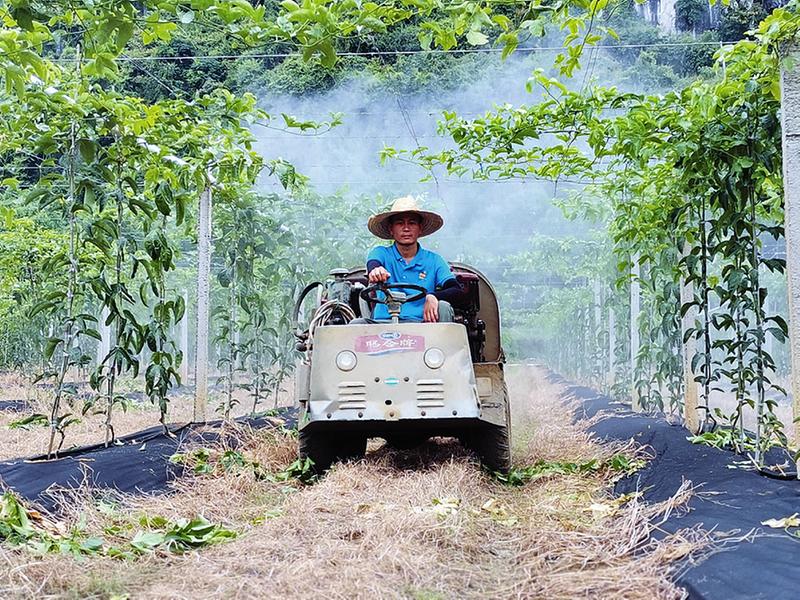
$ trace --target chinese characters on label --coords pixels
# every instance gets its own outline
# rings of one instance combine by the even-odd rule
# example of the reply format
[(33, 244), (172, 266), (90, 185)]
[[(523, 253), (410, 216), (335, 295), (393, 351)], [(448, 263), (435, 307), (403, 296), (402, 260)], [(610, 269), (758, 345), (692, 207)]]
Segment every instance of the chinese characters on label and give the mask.
[(355, 341), (355, 352), (371, 355), (376, 355), (403, 352), (423, 352), (425, 349), (425, 338), (422, 336), (399, 334), (396, 336), (390, 336), (385, 335), (370, 335), (357, 337)]

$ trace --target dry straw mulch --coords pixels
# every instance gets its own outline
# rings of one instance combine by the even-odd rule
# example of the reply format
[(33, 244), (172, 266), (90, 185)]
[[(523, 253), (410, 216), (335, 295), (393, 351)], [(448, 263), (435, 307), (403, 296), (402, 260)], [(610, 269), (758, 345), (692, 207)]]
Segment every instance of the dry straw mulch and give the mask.
[[(123, 520), (144, 513), (173, 517), (200, 514), (242, 532), (236, 540), (182, 556), (160, 555), (129, 562), (95, 557), (81, 562), (67, 557), (36, 557), (24, 552), (0, 550), (0, 597), (226, 598), (680, 598), (683, 594), (669, 579), (683, 559), (697, 555), (708, 541), (701, 531), (685, 531), (654, 543), (649, 534), (674, 511), (681, 509), (693, 492), (685, 485), (670, 502), (648, 506), (634, 497), (623, 503), (608, 496), (608, 474), (553, 476), (514, 488), (501, 485), (478, 468), (473, 457), (452, 440), (434, 440), (414, 452), (396, 452), (374, 443), (365, 461), (336, 466), (323, 480), (309, 487), (261, 480), (245, 474), (222, 474), (184, 479), (169, 497), (127, 499), (116, 518)], [(581, 462), (592, 458), (605, 459), (621, 449), (598, 444), (585, 432), (586, 423), (573, 423), (560, 386), (548, 382), (541, 370), (527, 369), (510, 373), (515, 439), (515, 464), (526, 465), (539, 459)], [(244, 447), (247, 454), (273, 470), (291, 463), (295, 449), (291, 436), (254, 433)], [(102, 530), (107, 517), (87, 504), (71, 508), (76, 520), (80, 512), (90, 529)]]
[[(47, 453), (50, 432), (49, 428), (38, 426), (30, 429), (8, 428), (10, 424), (33, 413), (49, 415), (53, 389), (42, 384), (33, 384), (16, 374), (0, 373), (0, 399), (26, 402), (29, 409), (22, 411), (0, 411), (0, 460)], [(62, 408), (78, 417), (80, 421), (67, 427), (63, 450), (72, 447), (103, 443), (105, 439), (105, 406), (101, 403), (83, 414), (84, 399), (92, 393), (86, 384), (76, 384), (81, 394), (73, 399), (71, 407), (65, 398)], [(115, 406), (112, 419), (116, 436), (121, 437), (158, 425), (160, 415), (158, 407), (150, 403), (142, 394), (143, 383), (139, 380), (135, 382), (124, 380), (119, 385), (119, 393), (135, 392), (136, 401), (131, 401), (128, 407)], [(177, 425), (191, 422), (193, 418), (193, 395), (188, 389), (181, 388), (169, 394), (168, 422)], [(236, 403), (230, 415), (237, 417), (248, 414), (252, 407), (252, 401), (247, 391), (239, 389), (235, 392)], [(209, 420), (221, 418), (220, 406), (224, 395), (220, 388), (211, 391), (208, 409)], [(292, 401), (287, 390), (292, 389), (292, 381), (287, 379), (279, 397), (279, 406), (290, 406)], [(259, 404), (258, 411), (274, 408), (274, 399), (270, 397)], [(72, 379), (81, 380), (76, 374)]]

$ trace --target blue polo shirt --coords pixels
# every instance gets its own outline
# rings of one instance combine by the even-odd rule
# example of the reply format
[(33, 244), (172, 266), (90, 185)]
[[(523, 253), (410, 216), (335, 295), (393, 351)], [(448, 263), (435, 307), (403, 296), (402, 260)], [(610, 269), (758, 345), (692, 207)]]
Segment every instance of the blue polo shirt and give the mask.
[[(407, 283), (421, 286), (425, 288), (430, 295), (435, 289), (454, 277), (447, 262), (437, 253), (427, 250), (418, 244), (417, 254), (407, 263), (400, 254), (395, 244), (389, 246), (379, 246), (372, 249), (368, 256), (367, 261), (376, 260), (391, 274), (387, 283)], [(424, 297), (412, 303), (405, 303), (402, 307), (400, 316), (401, 320), (416, 321), (423, 321)], [(386, 320), (390, 318), (386, 305), (378, 303), (373, 314), (373, 320)], [(414, 290), (407, 290), (409, 296), (419, 293)]]

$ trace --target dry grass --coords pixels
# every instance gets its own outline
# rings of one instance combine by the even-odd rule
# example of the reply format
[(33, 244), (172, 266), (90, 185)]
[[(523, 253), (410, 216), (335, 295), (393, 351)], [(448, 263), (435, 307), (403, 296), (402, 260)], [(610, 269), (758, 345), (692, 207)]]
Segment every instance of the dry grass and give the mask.
[[(129, 498), (114, 517), (120, 522), (134, 522), (138, 515), (191, 516), (199, 513), (243, 532), (235, 541), (183, 556), (158, 556), (126, 562), (97, 557), (80, 563), (66, 557), (36, 558), (27, 553), (0, 550), (0, 597), (107, 598), (113, 596), (136, 598), (415, 598), (677, 598), (683, 595), (668, 579), (678, 560), (697, 552), (706, 542), (704, 533), (690, 530), (654, 543), (649, 535), (665, 517), (685, 504), (692, 491), (685, 486), (670, 502), (648, 506), (634, 498), (622, 503), (607, 496), (604, 475), (564, 476), (542, 479), (518, 488), (504, 487), (477, 469), (474, 458), (452, 441), (434, 440), (415, 452), (399, 453), (375, 444), (364, 461), (337, 466), (321, 481), (307, 488), (257, 479), (247, 472), (182, 480), (174, 495), (155, 498)], [(526, 370), (509, 375), (514, 406), (516, 464), (526, 464), (538, 459), (579, 461), (607, 457), (614, 451), (591, 440), (581, 423), (573, 424), (559, 396), (562, 388), (547, 382), (542, 371)], [(284, 468), (295, 456), (291, 437), (261, 432), (250, 435), (243, 450), (271, 469)], [(73, 509), (73, 519), (81, 511), (89, 529), (98, 531), (109, 521), (88, 503)]]
[[(37, 454), (46, 452), (49, 439), (49, 429), (45, 427), (35, 427), (29, 430), (9, 429), (8, 424), (34, 413), (49, 414), (53, 391), (49, 388), (34, 385), (15, 374), (0, 374), (0, 400), (26, 400), (30, 405), (30, 409), (22, 412), (12, 411), (0, 411), (0, 460)], [(79, 416), (80, 422), (68, 427), (64, 448), (100, 443), (105, 440), (104, 414), (92, 414), (80, 415), (84, 400), (77, 398), (72, 408), (65, 404), (64, 411), (70, 411)], [(159, 409), (144, 398), (131, 403), (127, 410), (115, 406), (113, 419), (116, 436), (123, 436), (159, 424)], [(179, 424), (192, 421), (193, 397), (189, 390), (170, 393), (168, 422)], [(248, 414), (252, 407), (252, 400), (244, 390), (237, 390), (235, 396), (239, 402), (231, 412), (234, 417)], [(215, 409), (222, 403), (222, 394), (218, 391), (211, 391), (208, 408), (209, 419), (216, 418)], [(288, 406), (293, 402), (286, 391), (292, 389), (292, 381), (286, 381), (283, 386), (284, 390), (279, 397), (279, 406)], [(123, 381), (121, 387), (123, 392), (142, 392), (143, 386), (141, 381), (129, 382)], [(259, 403), (259, 410), (271, 409), (274, 404), (271, 397), (268, 402)], [(87, 386), (81, 386), (80, 391), (85, 394), (89, 391)]]

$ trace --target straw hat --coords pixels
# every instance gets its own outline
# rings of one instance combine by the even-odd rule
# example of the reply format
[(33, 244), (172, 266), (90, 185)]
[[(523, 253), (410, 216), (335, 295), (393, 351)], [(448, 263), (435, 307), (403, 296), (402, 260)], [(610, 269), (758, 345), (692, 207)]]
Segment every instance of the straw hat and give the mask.
[(377, 237), (388, 240), (393, 239), (391, 232), (391, 218), (397, 215), (410, 212), (419, 215), (421, 222), (421, 230), (420, 237), (426, 236), (432, 234), (443, 226), (443, 218), (436, 213), (420, 209), (416, 199), (412, 196), (404, 196), (394, 200), (390, 210), (370, 217), (368, 223), (368, 229)]

